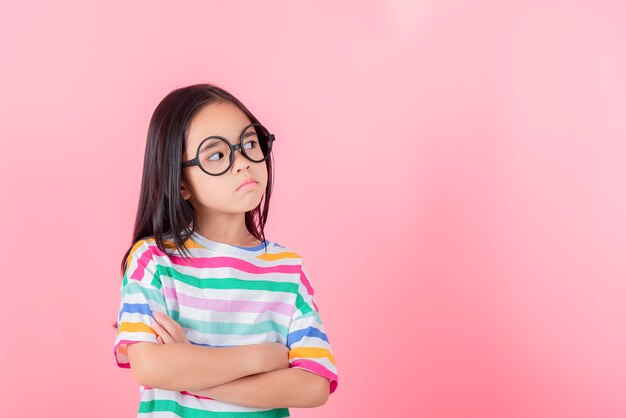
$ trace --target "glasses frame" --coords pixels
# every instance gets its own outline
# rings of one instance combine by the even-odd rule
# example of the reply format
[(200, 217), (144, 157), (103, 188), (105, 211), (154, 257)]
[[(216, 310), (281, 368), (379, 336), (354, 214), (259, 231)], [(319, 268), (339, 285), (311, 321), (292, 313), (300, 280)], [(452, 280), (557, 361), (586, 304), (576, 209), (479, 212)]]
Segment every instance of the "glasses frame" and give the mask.
[[(181, 168), (190, 167), (196, 165), (205, 173), (212, 176), (220, 176), (230, 170), (234, 162), (236, 150), (240, 150), (243, 156), (251, 162), (258, 163), (265, 161), (270, 157), (272, 150), (273, 143), (276, 141), (275, 135), (269, 132), (267, 128), (260, 123), (255, 122), (250, 124), (243, 128), (239, 138), (239, 142), (235, 144), (231, 144), (227, 139), (221, 136), (217, 135), (210, 136), (202, 140), (197, 149), (195, 158), (185, 161), (181, 163)], [(217, 138), (225, 142), (230, 147), (229, 163), (228, 167), (223, 171), (217, 174), (211, 173), (204, 169), (199, 160), (199, 154), (202, 147), (205, 142), (213, 138)], [(266, 157), (259, 161), (253, 160), (246, 154), (245, 150), (242, 146), (243, 136), (250, 126), (259, 126), (268, 133), (268, 152)]]

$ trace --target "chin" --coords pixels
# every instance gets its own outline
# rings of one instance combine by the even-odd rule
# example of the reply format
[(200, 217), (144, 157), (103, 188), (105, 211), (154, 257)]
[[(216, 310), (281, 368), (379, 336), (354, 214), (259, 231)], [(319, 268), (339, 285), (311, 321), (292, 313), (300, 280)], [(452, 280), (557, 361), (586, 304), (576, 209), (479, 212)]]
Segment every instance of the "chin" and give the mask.
[(262, 199), (262, 195), (259, 196), (259, 197), (255, 199), (251, 196), (248, 197), (253, 198), (247, 202), (247, 203), (240, 206), (241, 211), (247, 211), (245, 212), (252, 210), (258, 206), (261, 203)]

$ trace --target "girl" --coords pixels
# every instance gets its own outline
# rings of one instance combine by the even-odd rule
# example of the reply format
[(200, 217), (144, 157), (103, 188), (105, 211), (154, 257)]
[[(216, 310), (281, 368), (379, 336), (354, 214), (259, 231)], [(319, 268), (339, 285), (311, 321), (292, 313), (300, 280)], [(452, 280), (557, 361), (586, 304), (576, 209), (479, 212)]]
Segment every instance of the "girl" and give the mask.
[(221, 88), (206, 84), (197, 84), (171, 91), (157, 107), (149, 124), (139, 204), (131, 246), (124, 256), (121, 265), (123, 275), (114, 352), (118, 367), (129, 368), (140, 386), (139, 417), (289, 417), (289, 407), (314, 407), (324, 404), (337, 387), (338, 379), (334, 357), (313, 296), (314, 292), (301, 256), (289, 248), (265, 239), (264, 231), (272, 188), (272, 147), (276, 139), (239, 100)]

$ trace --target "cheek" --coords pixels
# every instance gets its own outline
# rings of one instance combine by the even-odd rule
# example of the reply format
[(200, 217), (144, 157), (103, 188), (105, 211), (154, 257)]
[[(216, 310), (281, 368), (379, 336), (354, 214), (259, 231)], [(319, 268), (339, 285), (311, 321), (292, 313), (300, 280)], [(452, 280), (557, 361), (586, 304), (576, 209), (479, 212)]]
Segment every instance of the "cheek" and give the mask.
[(261, 165), (259, 165), (256, 169), (254, 175), (254, 177), (258, 179), (261, 185), (262, 184), (263, 186), (263, 190), (264, 190), (266, 186), (268, 181), (268, 177), (267, 168), (265, 164)]
[(191, 179), (192, 193), (196, 200), (203, 203), (212, 200), (214, 201), (224, 194), (224, 188), (219, 181), (219, 178), (210, 176), (202, 172), (194, 174)]

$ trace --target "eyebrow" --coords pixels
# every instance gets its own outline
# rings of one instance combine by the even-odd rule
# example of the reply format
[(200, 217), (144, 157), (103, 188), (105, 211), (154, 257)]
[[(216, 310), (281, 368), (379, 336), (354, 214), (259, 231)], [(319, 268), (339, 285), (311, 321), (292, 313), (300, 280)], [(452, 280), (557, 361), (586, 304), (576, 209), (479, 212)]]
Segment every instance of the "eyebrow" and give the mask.
[[(200, 151), (201, 152), (206, 151), (206, 150), (219, 145), (219, 143), (218, 142), (214, 142), (212, 143), (208, 143), (204, 145)], [(256, 130), (254, 129), (250, 129), (252, 130), (247, 131), (245, 135), (244, 134), (244, 138), (246, 138), (257, 134)]]
[(206, 144), (205, 144), (200, 151), (201, 152), (206, 151), (206, 150), (219, 145), (220, 144), (219, 142), (215, 142), (211, 143), (210, 142)]

